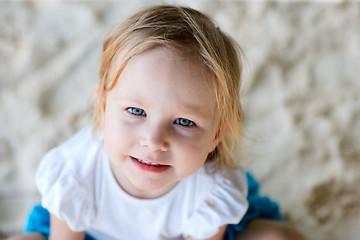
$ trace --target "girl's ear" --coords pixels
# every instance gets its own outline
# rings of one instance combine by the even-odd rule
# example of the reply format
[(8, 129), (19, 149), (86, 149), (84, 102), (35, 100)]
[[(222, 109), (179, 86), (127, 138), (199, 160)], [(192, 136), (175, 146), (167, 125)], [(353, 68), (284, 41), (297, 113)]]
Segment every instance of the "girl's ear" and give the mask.
[(106, 97), (100, 95), (100, 87), (99, 82), (96, 86), (96, 96), (99, 109), (97, 114), (99, 114), (100, 122), (100, 126), (103, 127), (104, 127), (104, 121), (106, 105)]
[(100, 96), (100, 92), (99, 88), (100, 88), (99, 82), (96, 86), (96, 92), (97, 100), (102, 111), (101, 110), (102, 114), (105, 112), (106, 106), (106, 100), (105, 96), (102, 97)]
[(106, 100), (105, 96), (104, 96), (101, 101), (102, 107), (102, 114), (104, 114), (106, 109)]
[(216, 147), (224, 137), (226, 134), (228, 130), (228, 128), (226, 127), (222, 127), (220, 128), (219, 128), (216, 134), (214, 139), (213, 144), (210, 150), (211, 150), (210, 152), (214, 151)]

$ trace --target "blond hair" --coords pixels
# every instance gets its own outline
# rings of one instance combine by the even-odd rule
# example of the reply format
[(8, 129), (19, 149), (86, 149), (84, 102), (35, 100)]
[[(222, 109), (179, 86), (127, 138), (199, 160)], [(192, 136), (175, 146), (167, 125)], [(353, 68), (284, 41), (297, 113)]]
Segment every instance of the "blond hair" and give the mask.
[(145, 51), (157, 46), (163, 46), (173, 48), (195, 59), (212, 73), (214, 81), (213, 85), (216, 97), (216, 103), (220, 119), (219, 129), (227, 132), (213, 152), (208, 155), (207, 162), (214, 162), (217, 169), (224, 167), (235, 168), (239, 167), (240, 158), (234, 155), (235, 146), (243, 146), (241, 137), (243, 132), (243, 113), (240, 101), (240, 93), (243, 58), (242, 51), (235, 41), (222, 32), (207, 15), (190, 8), (177, 6), (162, 5), (149, 7), (134, 14), (118, 25), (106, 38), (104, 42), (102, 60), (100, 70), (100, 81), (97, 92), (98, 97), (94, 107), (94, 132), (98, 131), (102, 125), (103, 104), (102, 100), (106, 98), (107, 93), (113, 89), (121, 73), (131, 58)]

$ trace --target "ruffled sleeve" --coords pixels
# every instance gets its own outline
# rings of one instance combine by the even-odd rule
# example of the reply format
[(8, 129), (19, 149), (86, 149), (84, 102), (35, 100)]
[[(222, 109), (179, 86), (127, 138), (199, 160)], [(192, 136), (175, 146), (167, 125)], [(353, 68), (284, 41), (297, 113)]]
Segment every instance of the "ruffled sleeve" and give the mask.
[[(245, 214), (248, 206), (246, 198), (247, 194), (247, 182), (245, 172), (234, 170), (227, 170), (213, 175), (212, 184), (209, 191), (198, 205), (193, 213), (189, 217), (185, 224), (183, 232), (184, 232), (184, 237), (190, 236), (197, 239), (208, 238), (216, 234), (221, 226), (228, 224), (237, 224)], [(205, 185), (207, 184), (201, 184), (200, 187)]]
[(41, 200), (42, 206), (59, 218), (66, 221), (71, 230), (76, 231), (83, 231), (89, 227), (94, 218), (95, 212), (93, 205), (93, 200), (88, 188), (83, 185), (79, 180), (70, 162), (69, 156), (59, 147), (52, 150), (43, 157), (36, 173), (36, 185), (42, 197)]

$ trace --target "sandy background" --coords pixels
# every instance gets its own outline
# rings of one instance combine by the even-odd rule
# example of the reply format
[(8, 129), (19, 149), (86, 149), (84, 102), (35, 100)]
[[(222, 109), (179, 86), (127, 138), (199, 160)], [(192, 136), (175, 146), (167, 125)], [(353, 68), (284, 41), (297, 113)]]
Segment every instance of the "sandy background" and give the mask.
[[(249, 167), (262, 183), (262, 193), (270, 196), (279, 202), (287, 219), (301, 230), (309, 239), (322, 240), (344, 239), (349, 240), (359, 239), (360, 213), (360, 55), (360, 3), (341, 2), (303, 3), (249, 3), (230, 1), (219, 2), (207, 1), (187, 1), (188, 5), (210, 14), (222, 29), (231, 34), (243, 48), (249, 59), (248, 79), (243, 94), (249, 147), (257, 155), (249, 160)], [(34, 173), (41, 157), (48, 149), (60, 143), (79, 129), (90, 124), (89, 98), (98, 79), (98, 70), (103, 37), (113, 25), (134, 9), (144, 5), (159, 2), (139, 1), (135, 2), (76, 2), (66, 3), (38, 1), (25, 2), (8, 2), (0, 1), (0, 234), (8, 234), (20, 231), (24, 219), (30, 206), (40, 199), (34, 185)]]

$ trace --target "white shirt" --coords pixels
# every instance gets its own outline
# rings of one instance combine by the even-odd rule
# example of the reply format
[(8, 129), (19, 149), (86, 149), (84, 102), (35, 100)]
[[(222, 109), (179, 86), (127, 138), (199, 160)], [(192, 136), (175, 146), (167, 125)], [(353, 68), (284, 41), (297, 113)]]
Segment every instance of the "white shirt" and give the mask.
[(42, 206), (60, 219), (65, 220), (70, 228), (74, 231), (86, 231), (98, 240), (129, 239), (149, 240), (182, 239), (187, 236), (201, 239), (210, 237), (217, 233), (218, 228), (226, 224), (237, 224), (245, 213), (248, 205), (246, 200), (247, 190), (246, 176), (242, 171), (234, 170), (219, 171), (213, 175), (207, 174), (204, 167), (200, 168), (196, 173), (180, 181), (173, 189), (163, 196), (155, 199), (138, 199), (127, 194), (117, 183), (111, 171), (108, 157), (105, 151), (101, 140), (92, 139), (91, 128), (86, 128), (78, 133), (61, 145), (53, 149), (44, 156), (36, 173), (36, 183), (42, 197)]

